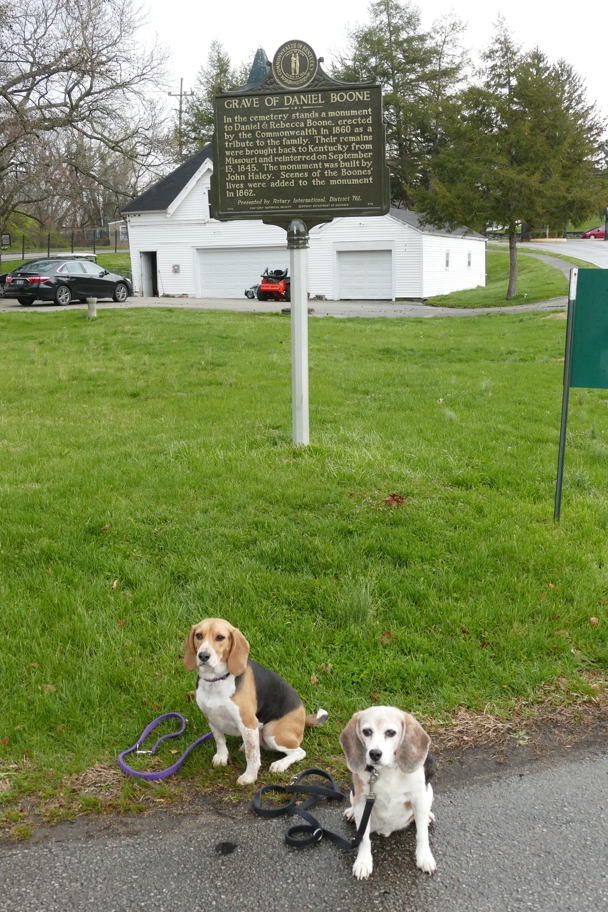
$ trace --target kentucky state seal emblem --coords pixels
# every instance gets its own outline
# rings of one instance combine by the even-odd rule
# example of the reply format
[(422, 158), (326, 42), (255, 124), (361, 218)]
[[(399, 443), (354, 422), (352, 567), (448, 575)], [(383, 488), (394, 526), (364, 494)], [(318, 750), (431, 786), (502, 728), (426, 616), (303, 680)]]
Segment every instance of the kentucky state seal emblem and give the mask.
[(274, 78), (281, 87), (291, 90), (305, 89), (314, 79), (318, 70), (318, 60), (312, 48), (304, 42), (294, 40), (283, 44), (276, 52), (272, 66)]

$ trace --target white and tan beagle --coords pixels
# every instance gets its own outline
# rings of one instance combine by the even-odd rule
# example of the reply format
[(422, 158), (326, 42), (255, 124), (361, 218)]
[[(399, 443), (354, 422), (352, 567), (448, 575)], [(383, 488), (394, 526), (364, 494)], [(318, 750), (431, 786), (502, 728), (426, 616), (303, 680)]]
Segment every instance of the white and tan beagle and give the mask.
[(250, 647), (242, 632), (223, 619), (208, 618), (192, 626), (186, 642), (184, 664), (188, 671), (198, 671), (196, 702), (208, 721), (217, 745), (213, 766), (228, 765), (228, 753), (225, 735), (241, 736), (247, 761), (246, 771), (236, 780), (242, 785), (255, 783), (260, 766), (260, 746), (270, 750), (284, 753), (285, 757), (271, 764), (270, 772), (284, 772), (294, 762), (304, 759), (306, 754), (301, 745), (305, 726), (323, 725), (329, 714), (320, 708), (316, 715), (307, 715), (299, 695), (281, 676), (249, 659)]
[(359, 879), (369, 878), (373, 869), (370, 835), (373, 831), (385, 837), (409, 825), (413, 819), (416, 824), (416, 864), (423, 871), (432, 875), (437, 868), (429, 845), (428, 826), (435, 819), (431, 811), (433, 791), (428, 779), (434, 774), (435, 764), (429, 749), (431, 739), (414, 717), (395, 707), (376, 706), (355, 713), (341, 734), (340, 740), (352, 778), (351, 805), (345, 812), (345, 816), (359, 826), (370, 789), (375, 793), (375, 803), (353, 867), (353, 875)]

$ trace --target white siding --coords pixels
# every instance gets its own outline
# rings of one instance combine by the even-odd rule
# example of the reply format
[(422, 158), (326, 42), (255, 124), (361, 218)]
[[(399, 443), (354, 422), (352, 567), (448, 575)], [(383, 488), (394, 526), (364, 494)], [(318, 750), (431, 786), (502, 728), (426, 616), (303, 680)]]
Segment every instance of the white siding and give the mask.
[[(422, 239), (424, 267), (423, 297), (429, 298), (459, 290), (471, 289), (485, 284), (485, 240), (480, 238), (424, 234)], [(468, 267), (468, 252), (471, 252), (471, 267)], [(446, 268), (446, 256), (449, 252), (449, 267)]]

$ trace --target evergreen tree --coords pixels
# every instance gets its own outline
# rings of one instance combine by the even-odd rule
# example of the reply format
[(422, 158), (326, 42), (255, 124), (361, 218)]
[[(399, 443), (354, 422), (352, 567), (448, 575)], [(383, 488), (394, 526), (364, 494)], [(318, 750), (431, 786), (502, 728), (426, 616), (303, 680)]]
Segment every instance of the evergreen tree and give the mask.
[(436, 22), (429, 32), (422, 29), (420, 11), (413, 3), (394, 0), (376, 0), (369, 5), (370, 22), (355, 29), (349, 35), (349, 51), (339, 58), (333, 72), (336, 78), (351, 81), (379, 80), (383, 88), (388, 160), (391, 177), (391, 196), (396, 205), (410, 205), (414, 187), (428, 183), (429, 176), (428, 161), (442, 144), (442, 123), (451, 98), (463, 77), (466, 65), (466, 56), (460, 44), (465, 26), (452, 14)]
[(211, 43), (206, 65), (201, 67), (198, 72), (192, 96), (188, 100), (185, 106), (182, 129), (182, 144), (186, 154), (193, 155), (211, 140), (214, 130), (214, 117), (213, 100), (215, 95), (221, 92), (234, 90), (247, 82), (248, 68), (245, 64), (234, 67), (231, 59), (220, 41), (214, 39)]
[(598, 156), (603, 125), (592, 106), (587, 103), (581, 80), (565, 62), (553, 66), (539, 49), (524, 54), (514, 42), (503, 20), (499, 20), (493, 41), (483, 58), (480, 82), (462, 92), (446, 126), (446, 144), (434, 158), (430, 186), (416, 190), (416, 203), (422, 217), (431, 224), (454, 227), (464, 224), (483, 232), (491, 225), (505, 227), (509, 235), (510, 271), (507, 300), (515, 296), (517, 280), (517, 229), (524, 222), (531, 230), (548, 225), (563, 231), (568, 221), (580, 222), (596, 211), (599, 194)]

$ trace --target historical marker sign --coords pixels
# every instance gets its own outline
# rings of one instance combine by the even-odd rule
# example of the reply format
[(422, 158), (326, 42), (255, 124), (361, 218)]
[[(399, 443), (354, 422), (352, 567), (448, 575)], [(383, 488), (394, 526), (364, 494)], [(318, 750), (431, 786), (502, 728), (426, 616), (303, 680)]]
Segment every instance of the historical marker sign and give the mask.
[(215, 100), (215, 130), (213, 143), (212, 216), (219, 220), (262, 219), (266, 222), (285, 225), (293, 218), (300, 218), (309, 227), (336, 217), (387, 214), (390, 206), (389, 176), (386, 164), (381, 85), (375, 83), (359, 84), (337, 82), (324, 73), (312, 48), (302, 41), (290, 41), (279, 47), (265, 80), (252, 88), (218, 95)]

